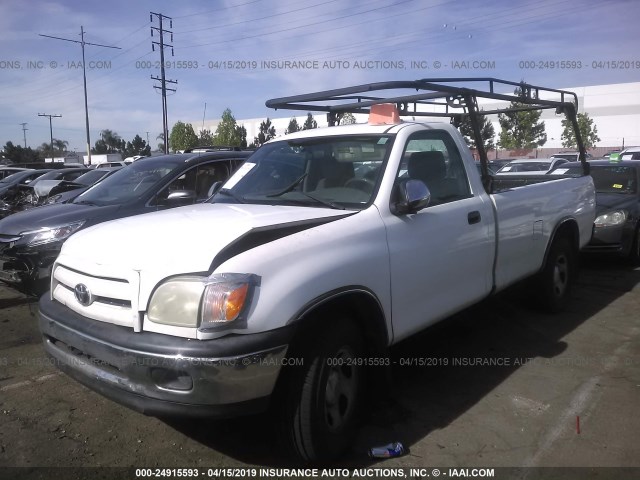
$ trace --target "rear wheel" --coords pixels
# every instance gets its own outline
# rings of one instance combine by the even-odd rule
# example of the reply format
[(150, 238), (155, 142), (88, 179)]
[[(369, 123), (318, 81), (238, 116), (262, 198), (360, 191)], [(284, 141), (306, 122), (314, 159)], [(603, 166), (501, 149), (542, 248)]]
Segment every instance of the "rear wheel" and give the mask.
[(576, 255), (570, 241), (565, 235), (554, 240), (551, 246), (543, 269), (538, 275), (537, 287), (538, 297), (542, 307), (546, 310), (552, 312), (557, 312), (562, 310), (566, 305), (576, 274)]
[(280, 435), (286, 446), (295, 456), (306, 462), (316, 462), (333, 460), (343, 454), (352, 442), (356, 432), (358, 407), (364, 386), (364, 373), (362, 365), (358, 364), (363, 352), (362, 336), (354, 322), (347, 318), (324, 324), (321, 331), (316, 330), (314, 335), (307, 335), (307, 340), (292, 351), (288, 358), (302, 358), (304, 365), (290, 367), (285, 371), (278, 402)]

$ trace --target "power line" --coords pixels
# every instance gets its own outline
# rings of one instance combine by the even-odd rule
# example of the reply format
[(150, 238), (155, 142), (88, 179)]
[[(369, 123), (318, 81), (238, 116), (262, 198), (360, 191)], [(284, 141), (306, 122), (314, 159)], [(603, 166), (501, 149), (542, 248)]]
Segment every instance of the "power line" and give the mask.
[(52, 114), (38, 113), (38, 116), (47, 117), (49, 118), (50, 128), (50, 139), (51, 143), (50, 144), (52, 160), (53, 162), (54, 156), (53, 144), (52, 123), (52, 118), (60, 118), (63, 116), (59, 114)]
[(204, 14), (219, 11), (226, 10), (234, 8), (260, 2), (262, 0), (250, 0), (250, 1), (243, 3), (235, 5), (232, 5), (228, 7), (213, 9), (196, 13), (176, 17), (174, 17), (178, 19), (181, 18), (185, 18), (193, 16), (200, 16)]
[(325, 20), (319, 21), (297, 26), (257, 34), (238, 38), (213, 42), (194, 45), (190, 45), (182, 47), (178, 47), (179, 49), (190, 48), (214, 45), (232, 43), (240, 41), (272, 35), (279, 33), (295, 30), (307, 27), (352, 17), (388, 8), (395, 7), (399, 5), (412, 2), (414, 0), (402, 0), (379, 7), (361, 11), (346, 15), (336, 17)]
[(247, 23), (258, 21), (262, 21), (266, 19), (277, 17), (300, 11), (335, 2), (340, 0), (328, 0), (323, 2), (316, 4), (298, 8), (295, 9), (264, 16), (257, 18), (242, 20), (236, 22), (219, 25), (209, 26), (195, 29), (176, 32), (177, 35), (188, 33), (200, 32), (200, 31), (217, 29), (225, 27), (234, 26)]
[(97, 46), (106, 48), (121, 49), (120, 47), (106, 45), (93, 43), (85, 42), (84, 37), (84, 30), (82, 25), (81, 28), (81, 41), (40, 34), (40, 36), (81, 44), (82, 54), (83, 75), (84, 93), (85, 112), (86, 130), (87, 154), (89, 166), (91, 162), (90, 133), (89, 124), (88, 102), (87, 93), (86, 69), (85, 52), (85, 45)]
[(175, 92), (176, 90), (172, 88), (167, 88), (166, 83), (177, 84), (177, 80), (166, 80), (165, 73), (164, 48), (171, 48), (173, 57), (173, 45), (164, 43), (164, 33), (170, 34), (173, 43), (173, 32), (163, 28), (163, 19), (169, 20), (170, 29), (172, 26), (172, 18), (155, 12), (150, 12), (151, 21), (153, 21), (154, 14), (159, 22), (159, 27), (151, 26), (151, 36), (153, 37), (155, 31), (159, 33), (160, 37), (160, 42), (152, 41), (152, 50), (155, 51), (156, 44), (160, 48), (161, 68), (161, 78), (151, 75), (151, 79), (162, 82), (160, 86), (154, 86), (154, 88), (160, 88), (162, 93), (163, 125), (164, 147), (164, 154), (168, 153), (168, 129), (167, 106), (167, 91)]

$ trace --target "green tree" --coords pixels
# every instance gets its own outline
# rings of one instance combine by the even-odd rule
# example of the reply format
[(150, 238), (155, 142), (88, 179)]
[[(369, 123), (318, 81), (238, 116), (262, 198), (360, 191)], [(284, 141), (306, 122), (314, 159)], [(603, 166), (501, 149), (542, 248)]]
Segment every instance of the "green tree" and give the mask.
[(204, 129), (199, 132), (198, 137), (198, 146), (209, 146), (213, 145), (214, 137), (212, 133), (209, 129)]
[(269, 140), (275, 137), (276, 133), (275, 131), (275, 127), (271, 125), (271, 121), (268, 117), (265, 121), (261, 122), (258, 136), (254, 138), (253, 146), (260, 146)]
[(100, 132), (101, 138), (95, 142), (95, 145), (91, 153), (101, 154), (112, 153), (123, 153), (126, 149), (126, 142), (115, 132), (109, 129), (105, 129)]
[(138, 156), (136, 155), (150, 156), (150, 146), (137, 134), (132, 141), (126, 143), (126, 147), (124, 153), (123, 151), (125, 157)]
[[(519, 111), (502, 113), (498, 115), (501, 128), (498, 144), (501, 148), (508, 149), (533, 149), (544, 145), (547, 140), (544, 121), (539, 121), (542, 111), (529, 110), (531, 111)], [(513, 101), (510, 105), (511, 108), (518, 108), (526, 106), (526, 104)], [(515, 95), (520, 95), (521, 91), (519, 87), (514, 90)]]
[[(3, 148), (3, 154), (5, 158), (16, 164), (34, 162), (39, 161), (39, 151), (34, 151), (31, 147), (25, 148), (19, 145), (14, 145), (11, 141), (7, 141), (7, 142)], [(49, 144), (47, 144), (47, 149), (50, 150)]]
[(157, 150), (163, 152), (164, 150), (164, 133), (161, 133), (157, 135), (156, 140), (161, 140), (161, 143), (158, 143), (157, 146)]
[(241, 146), (242, 142), (242, 130), (237, 124), (234, 116), (229, 108), (226, 108), (222, 115), (221, 120), (216, 129), (213, 139), (213, 145), (220, 146)]
[(169, 142), (172, 151), (183, 151), (198, 146), (198, 138), (191, 124), (187, 124), (179, 120), (173, 127), (169, 136)]
[(51, 144), (47, 142), (43, 142), (37, 149), (42, 157), (43, 158), (50, 158), (54, 157), (54, 152), (51, 148)]
[(240, 139), (240, 145), (238, 145), (242, 148), (246, 148), (247, 146), (247, 133), (246, 129), (243, 124), (242, 126), (236, 126), (236, 134)]
[(285, 131), (285, 135), (288, 134), (296, 132), (301, 130), (301, 128), (298, 123), (296, 118), (292, 117), (289, 122), (288, 126)]
[(317, 128), (317, 123), (312, 114), (309, 112), (305, 121), (303, 125), (302, 130), (305, 130)]
[(339, 123), (339, 124), (344, 125), (354, 124), (356, 123), (356, 119), (352, 112), (346, 112), (342, 117)]
[[(577, 116), (578, 127), (585, 147), (587, 149), (595, 147), (597, 142), (601, 141), (600, 137), (597, 134), (597, 126), (593, 124), (593, 119), (591, 119), (587, 113), (578, 113)], [(561, 135), (562, 143), (563, 147), (570, 148), (577, 148), (577, 143), (574, 130), (571, 122), (566, 117), (562, 122), (563, 131)]]
[(56, 147), (59, 151), (60, 156), (64, 156), (64, 153), (69, 144), (69, 142), (65, 140), (55, 139), (53, 139), (53, 144), (55, 149)]
[[(492, 124), (486, 116), (479, 116), (481, 123), (480, 129), (481, 131), (481, 137), (486, 150), (490, 150), (495, 148), (495, 144), (494, 140), (495, 134), (495, 130)], [(476, 149), (475, 135), (474, 134), (469, 115), (463, 115), (461, 121), (459, 128), (460, 132), (463, 136), (469, 148)]]

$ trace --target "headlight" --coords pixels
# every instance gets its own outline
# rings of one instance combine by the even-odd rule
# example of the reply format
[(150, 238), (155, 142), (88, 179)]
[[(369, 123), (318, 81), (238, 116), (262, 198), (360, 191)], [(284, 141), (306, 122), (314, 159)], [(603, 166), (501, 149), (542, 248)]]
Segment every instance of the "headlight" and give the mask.
[(33, 231), (22, 232), (23, 240), (30, 247), (63, 240), (67, 238), (81, 227), (85, 222), (81, 221), (70, 224), (53, 228), (45, 228)]
[(617, 211), (609, 212), (598, 216), (594, 222), (597, 227), (603, 227), (619, 225), (624, 223), (627, 219), (628, 215), (625, 210), (619, 210)]
[(259, 284), (257, 276), (248, 274), (223, 273), (206, 278), (198, 277), (177, 277), (169, 280), (160, 285), (154, 293), (151, 299), (148, 312), (149, 320), (159, 324), (205, 329), (215, 328), (241, 318), (249, 303), (254, 287)]

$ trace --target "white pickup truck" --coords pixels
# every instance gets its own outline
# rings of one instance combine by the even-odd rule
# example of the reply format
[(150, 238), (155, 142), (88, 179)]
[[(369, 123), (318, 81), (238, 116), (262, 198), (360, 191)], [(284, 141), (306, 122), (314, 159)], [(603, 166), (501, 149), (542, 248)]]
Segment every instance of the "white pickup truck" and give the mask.
[[(530, 92), (540, 88), (517, 83), (526, 93), (517, 96), (477, 90), (421, 81), (370, 85), (270, 101), (269, 106), (326, 110), (333, 122), (343, 110), (372, 113), (368, 123), (308, 130), (278, 138), (262, 146), (226, 183), (211, 202), (107, 222), (76, 233), (67, 240), (53, 268), (51, 292), (40, 301), (40, 324), (45, 348), (62, 370), (101, 394), (147, 414), (203, 416), (238, 415), (273, 407), (285, 442), (301, 458), (312, 461), (337, 457), (351, 443), (368, 371), (390, 365), (386, 350), (393, 344), (528, 276), (536, 280), (532, 291), (552, 310), (562, 307), (574, 278), (577, 251), (589, 242), (594, 218), (595, 196), (592, 178), (511, 177), (493, 182), (486, 172), (486, 153), (480, 148), (484, 179), (458, 130), (448, 123), (400, 122), (398, 115), (424, 116), (423, 105), (443, 97), (442, 110), (457, 109), (477, 120), (476, 97), (520, 101), (525, 107), (560, 109), (575, 121), (575, 103), (566, 100), (542, 101)], [(368, 93), (374, 89), (417, 88), (418, 94), (392, 98), (392, 104)], [(335, 109), (336, 100), (343, 100), (344, 110)]]

